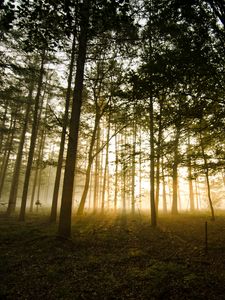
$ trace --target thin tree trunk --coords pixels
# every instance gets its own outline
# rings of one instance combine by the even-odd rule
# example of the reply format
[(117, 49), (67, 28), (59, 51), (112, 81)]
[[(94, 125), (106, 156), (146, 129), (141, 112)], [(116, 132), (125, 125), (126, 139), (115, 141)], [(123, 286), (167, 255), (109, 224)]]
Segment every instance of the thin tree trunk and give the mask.
[(75, 84), (71, 115), (68, 146), (66, 161), (64, 178), (62, 195), (61, 208), (60, 212), (58, 234), (63, 237), (70, 237), (71, 233), (71, 223), (72, 201), (74, 180), (75, 170), (77, 155), (78, 135), (80, 122), (80, 117), (82, 102), (82, 97), (84, 74), (84, 69), (86, 58), (87, 43), (89, 22), (89, 0), (84, 0), (82, 6), (82, 15), (80, 32), (79, 43), (78, 55), (77, 60), (77, 67), (75, 80)]
[(8, 137), (6, 144), (6, 148), (4, 158), (3, 156), (3, 161), (1, 169), (0, 184), (0, 200), (2, 197), (3, 189), (5, 181), (7, 169), (9, 161), (10, 153), (11, 155), (13, 141), (15, 133), (15, 131), (16, 119), (12, 119), (11, 122), (10, 129), (11, 133)]
[(151, 216), (151, 225), (152, 227), (156, 227), (157, 225), (157, 218), (156, 214), (155, 197), (155, 162), (154, 139), (154, 129), (153, 110), (153, 98), (151, 94), (150, 99), (150, 106), (149, 108), (150, 112), (149, 118), (150, 116), (150, 196)]
[[(124, 154), (123, 152), (122, 172), (122, 176), (123, 181), (122, 190), (122, 211), (124, 215), (126, 212), (126, 191), (127, 181), (126, 183), (127, 177), (127, 166), (126, 157), (126, 153)], [(127, 138), (126, 129), (125, 131), (124, 136), (124, 142), (122, 142), (122, 145), (125, 145), (125, 149), (122, 150), (126, 152), (126, 148)], [(122, 136), (121, 137), (122, 139)]]
[(190, 141), (190, 136), (188, 132), (188, 174), (189, 190), (190, 207), (190, 211), (193, 212), (195, 210), (194, 199), (193, 183), (192, 176), (192, 169), (191, 152), (190, 154), (191, 149), (189, 148), (191, 148)]
[(162, 176), (163, 192), (163, 212), (166, 213), (167, 213), (167, 204), (166, 189), (165, 178), (164, 171), (163, 156), (162, 158), (162, 167), (161, 165), (162, 172)]
[(158, 132), (157, 148), (156, 161), (156, 194), (155, 198), (156, 197), (155, 201), (156, 205), (156, 213), (158, 213), (159, 200), (160, 186), (160, 164), (161, 148), (162, 130), (162, 116), (163, 102), (164, 101), (160, 100), (160, 108), (159, 115)]
[(76, 34), (73, 35), (73, 40), (72, 44), (70, 61), (69, 72), (67, 84), (66, 99), (65, 104), (65, 108), (63, 120), (63, 125), (61, 135), (60, 148), (58, 158), (56, 174), (54, 186), (52, 202), (50, 218), (50, 222), (56, 222), (57, 216), (57, 210), (59, 194), (59, 190), (62, 171), (63, 160), (64, 152), (66, 137), (66, 131), (68, 123), (69, 115), (69, 107), (70, 103), (71, 91), (73, 72), (75, 57)]
[[(33, 207), (35, 200), (34, 202), (35, 197), (35, 193), (37, 186), (38, 179), (40, 175), (40, 163), (43, 156), (44, 145), (45, 141), (45, 134), (44, 130), (42, 130), (41, 137), (40, 139), (38, 153), (37, 158), (37, 162), (35, 171), (35, 175), (33, 184), (33, 188), (31, 200), (30, 205), (30, 212), (33, 212)], [(38, 198), (37, 200), (39, 200)]]
[[(1, 126), (2, 128), (3, 129), (5, 128), (5, 124), (7, 116), (8, 108), (8, 102), (7, 100), (5, 107), (4, 114), (3, 114)], [(1, 154), (3, 144), (4, 130), (2, 130), (0, 132), (0, 152)]]
[(25, 174), (25, 178), (24, 182), (22, 195), (21, 206), (19, 217), (20, 222), (25, 220), (25, 217), (26, 207), (30, 177), (33, 159), (36, 141), (37, 137), (38, 129), (38, 124), (39, 108), (41, 93), (43, 82), (44, 70), (45, 54), (45, 50), (43, 50), (41, 60), (40, 75), (39, 73), (38, 86), (37, 93), (35, 99), (35, 107), (34, 109), (33, 120), (31, 138), (28, 160)]
[(134, 216), (135, 212), (135, 188), (136, 164), (136, 149), (137, 131), (137, 127), (136, 122), (134, 119), (133, 128), (133, 139), (132, 156), (132, 188), (131, 201), (132, 213)]
[(0, 170), (0, 186), (2, 185), (2, 181), (4, 181), (5, 175), (6, 170), (7, 166), (6, 162), (8, 153), (9, 151), (9, 147), (13, 132), (12, 127), (13, 129), (13, 123), (15, 119), (13, 118), (11, 118), (9, 127), (8, 132), (7, 138), (5, 142), (4, 153), (3, 153), (1, 165)]
[(209, 170), (207, 158), (205, 152), (202, 136), (201, 131), (200, 133), (200, 145), (203, 159), (204, 163), (205, 174), (206, 178), (207, 190), (208, 199), (211, 212), (211, 217), (212, 221), (215, 221), (215, 217), (213, 205), (211, 195), (211, 191), (209, 177)]
[(142, 144), (141, 140), (142, 138), (141, 129), (140, 131), (140, 140), (139, 153), (140, 151), (139, 158), (139, 200), (140, 210), (142, 207)]
[(94, 189), (93, 212), (96, 213), (98, 206), (99, 187), (100, 176), (99, 171), (100, 173), (100, 160), (99, 156), (100, 140), (100, 128), (98, 125), (97, 136), (96, 149), (96, 153), (98, 153), (95, 158), (95, 164), (94, 181)]
[(31, 196), (30, 208), (29, 211), (32, 212), (33, 212), (33, 207), (35, 196), (36, 188), (38, 180), (38, 173), (39, 169), (38, 166), (38, 162), (37, 160), (35, 169), (34, 173), (33, 184)]
[(88, 194), (89, 200), (88, 208), (90, 211), (91, 207), (92, 199), (93, 194), (92, 196), (93, 188), (93, 169), (92, 171), (93, 167), (93, 163), (92, 166), (92, 168), (90, 172), (90, 177), (89, 192), (89, 196)]
[(178, 148), (179, 144), (180, 130), (181, 129), (177, 128), (176, 137), (174, 143), (174, 153), (173, 170), (173, 178), (172, 176), (173, 182), (173, 194), (172, 209), (171, 211), (173, 215), (179, 214), (178, 213), (178, 174), (179, 154)]
[(7, 210), (7, 215), (9, 216), (14, 212), (15, 212), (17, 197), (19, 180), (22, 158), (25, 139), (26, 134), (29, 120), (29, 116), (31, 108), (32, 98), (33, 93), (34, 89), (34, 83), (32, 79), (31, 85), (29, 91), (28, 100), (26, 109), (24, 122), (20, 139), (16, 160), (14, 167), (13, 175), (12, 180), (9, 197), (9, 200)]
[(98, 113), (96, 113), (95, 119), (95, 123), (94, 128), (92, 134), (89, 151), (88, 154), (88, 163), (86, 171), (86, 175), (84, 188), (81, 199), (78, 209), (77, 213), (78, 215), (82, 215), (83, 213), (86, 200), (89, 187), (91, 172), (92, 165), (94, 157), (93, 154), (93, 150), (96, 139), (96, 137), (98, 130), (99, 125), (100, 117)]
[[(101, 202), (103, 190), (103, 170), (104, 154), (104, 149), (102, 149), (101, 154), (101, 156), (99, 156), (99, 167), (98, 171), (99, 177), (99, 181), (98, 186), (99, 184), (98, 193), (98, 198), (97, 196), (98, 202), (98, 207), (100, 210), (101, 206)], [(103, 133), (104, 135), (104, 131), (102, 131)], [(104, 138), (103, 136), (103, 140), (104, 142)], [(104, 128), (104, 125), (103, 126)], [(101, 150), (101, 147), (100, 148)]]
[[(115, 184), (114, 195), (114, 211), (118, 210), (117, 209), (118, 197), (118, 162), (119, 164), (118, 157), (118, 146), (117, 133), (115, 136), (115, 181), (114, 186)], [(116, 131), (116, 125), (115, 127), (115, 133)]]
[(109, 165), (108, 163), (107, 172), (107, 208), (109, 212), (110, 208), (110, 204), (111, 200), (110, 193), (110, 174), (109, 169)]
[(105, 207), (105, 202), (106, 186), (106, 182), (108, 170), (109, 151), (109, 146), (110, 130), (110, 125), (111, 119), (109, 114), (108, 123), (107, 137), (106, 140), (107, 140), (106, 151), (105, 163), (103, 176), (103, 180), (102, 197), (102, 206), (101, 208), (103, 214)]

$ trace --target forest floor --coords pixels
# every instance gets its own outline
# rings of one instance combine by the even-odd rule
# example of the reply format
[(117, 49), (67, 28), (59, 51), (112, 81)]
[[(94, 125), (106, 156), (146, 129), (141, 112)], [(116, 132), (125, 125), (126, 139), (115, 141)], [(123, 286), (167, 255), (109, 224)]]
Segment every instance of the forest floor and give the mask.
[[(62, 240), (56, 237), (57, 225), (48, 224), (46, 215), (28, 216), (26, 223), (20, 223), (14, 218), (7, 219), (1, 215), (0, 220), (0, 299), (26, 299), (30, 300), (43, 299), (94, 299), (98, 300), (105, 299), (166, 299), (180, 300), (187, 299), (203, 299), (216, 300), (225, 299), (225, 215), (218, 216), (215, 222), (203, 215), (181, 215), (175, 218), (164, 216), (160, 217), (158, 229), (151, 228), (149, 219), (146, 215), (132, 217), (119, 215), (115, 216), (87, 215), (74, 221), (72, 227), (72, 240)], [(204, 236), (205, 221), (208, 221), (208, 252), (205, 251)]]

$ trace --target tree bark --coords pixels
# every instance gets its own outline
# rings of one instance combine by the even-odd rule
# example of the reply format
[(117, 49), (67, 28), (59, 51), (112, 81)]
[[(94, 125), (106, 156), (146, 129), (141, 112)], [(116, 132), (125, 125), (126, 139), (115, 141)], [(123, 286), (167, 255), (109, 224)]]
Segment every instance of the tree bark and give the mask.
[(11, 155), (13, 141), (15, 132), (16, 119), (11, 118), (10, 130), (11, 132), (8, 136), (8, 138), (6, 144), (6, 148), (1, 168), (0, 185), (0, 200), (2, 197), (3, 189), (5, 181), (7, 169), (9, 161), (10, 153)]
[(160, 164), (161, 148), (162, 130), (162, 116), (163, 102), (164, 101), (160, 100), (160, 108), (159, 115), (158, 132), (157, 148), (156, 159), (156, 194), (155, 198), (156, 197), (155, 201), (156, 205), (156, 213), (158, 213), (159, 200), (160, 184)]
[(151, 216), (151, 225), (152, 227), (156, 227), (157, 225), (157, 219), (155, 201), (155, 162), (154, 139), (154, 131), (153, 108), (153, 97), (154, 96), (150, 95), (150, 104), (149, 108), (150, 112), (149, 111), (150, 123), (150, 196)]
[(190, 154), (191, 149), (189, 148), (191, 148), (190, 141), (190, 136), (188, 132), (188, 174), (189, 190), (190, 207), (190, 211), (193, 212), (195, 210), (194, 197), (193, 184), (192, 173), (192, 169), (191, 152)]
[(173, 178), (172, 176), (173, 182), (173, 190), (172, 205), (172, 209), (171, 211), (173, 215), (179, 214), (178, 213), (178, 171), (179, 157), (179, 153), (178, 148), (179, 144), (180, 130), (181, 129), (177, 128), (176, 137), (174, 143), (174, 150), (173, 169)]
[(105, 163), (103, 176), (103, 180), (102, 197), (102, 206), (101, 208), (103, 214), (105, 207), (105, 202), (106, 186), (106, 182), (108, 171), (109, 152), (109, 146), (110, 130), (110, 124), (111, 120), (110, 115), (109, 113), (108, 124), (107, 136), (106, 141), (107, 139), (106, 152)]
[(97, 135), (96, 152), (97, 153), (98, 153), (95, 158), (95, 164), (94, 181), (94, 195), (93, 208), (93, 212), (96, 213), (98, 206), (99, 187), (100, 177), (100, 159), (99, 155), (100, 141), (100, 128), (98, 125)]
[[(35, 175), (33, 183), (33, 188), (31, 200), (30, 205), (30, 212), (33, 212), (33, 207), (35, 200), (35, 193), (37, 186), (38, 180), (40, 176), (41, 169), (41, 165), (40, 163), (42, 159), (43, 155), (44, 146), (45, 140), (45, 133), (43, 128), (42, 130), (39, 145), (38, 153), (37, 158), (37, 162), (35, 171)], [(40, 200), (37, 196), (37, 200), (39, 201)]]
[(78, 135), (79, 129), (81, 108), (82, 104), (82, 97), (84, 74), (84, 70), (86, 58), (87, 44), (88, 35), (89, 19), (89, 0), (84, 0), (82, 6), (82, 16), (79, 40), (79, 44), (77, 62), (77, 67), (75, 79), (75, 86), (73, 96), (72, 110), (71, 115), (69, 131), (69, 137), (67, 153), (63, 186), (61, 206), (58, 231), (59, 236), (66, 238), (70, 237), (71, 233), (71, 224), (72, 202), (73, 188), (74, 182), (75, 168), (77, 156)]
[(20, 172), (23, 153), (24, 144), (29, 120), (29, 116), (31, 108), (32, 98), (33, 93), (34, 89), (34, 83), (32, 79), (31, 84), (29, 91), (28, 100), (26, 109), (24, 122), (20, 139), (16, 160), (14, 167), (13, 175), (12, 180), (10, 191), (9, 200), (7, 210), (7, 215), (9, 216), (15, 211), (17, 199), (18, 188)]
[(136, 167), (136, 149), (137, 131), (137, 127), (135, 119), (133, 122), (133, 139), (132, 156), (132, 190), (131, 201), (132, 213), (134, 216), (135, 212), (135, 185)]
[[(118, 146), (117, 133), (115, 136), (115, 179), (114, 186), (115, 184), (114, 195), (114, 211), (118, 210), (117, 209), (118, 195), (118, 162), (119, 164), (118, 155)], [(115, 127), (115, 133), (116, 131), (116, 125)]]
[(100, 117), (98, 113), (96, 113), (95, 117), (95, 121), (94, 128), (92, 134), (89, 151), (88, 156), (88, 163), (86, 171), (86, 175), (84, 188), (81, 199), (78, 209), (77, 213), (78, 215), (82, 215), (84, 211), (84, 208), (88, 192), (89, 188), (91, 172), (92, 165), (94, 157), (93, 156), (93, 150), (96, 139), (96, 137), (99, 125)]
[(63, 120), (63, 125), (61, 135), (60, 148), (58, 158), (56, 174), (54, 186), (52, 202), (50, 218), (50, 222), (56, 222), (57, 216), (57, 211), (59, 194), (59, 190), (62, 171), (63, 159), (65, 145), (66, 137), (66, 132), (68, 123), (69, 115), (69, 109), (71, 93), (72, 80), (73, 74), (73, 70), (75, 58), (75, 46), (76, 36), (74, 33), (73, 37), (73, 41), (72, 44), (70, 61), (69, 72), (68, 78), (66, 95), (65, 108)]
[[(2, 119), (1, 125), (2, 129), (3, 129), (5, 128), (5, 124), (7, 116), (8, 108), (8, 100), (5, 104), (5, 108), (4, 113)], [(0, 153), (2, 152), (2, 148), (4, 135), (4, 130), (2, 130), (0, 132)]]
[(162, 171), (162, 176), (163, 192), (163, 212), (166, 213), (167, 213), (167, 202), (166, 189), (165, 178), (164, 169), (163, 156), (162, 158), (162, 163), (161, 161), (162, 165), (161, 167)]
[(205, 153), (205, 149), (204, 145), (201, 130), (200, 132), (200, 145), (203, 159), (204, 163), (205, 174), (206, 178), (207, 190), (208, 199), (211, 212), (211, 220), (214, 221), (215, 221), (215, 217), (213, 205), (211, 195), (211, 191), (209, 177), (209, 169), (208, 164), (207, 157)]
[(19, 217), (20, 222), (25, 220), (25, 217), (26, 207), (30, 177), (33, 159), (36, 141), (37, 137), (38, 129), (38, 122), (39, 108), (41, 93), (43, 82), (44, 70), (45, 54), (45, 50), (43, 50), (41, 60), (41, 64), (39, 76), (38, 83), (37, 93), (35, 99), (35, 105), (34, 109), (33, 120), (31, 138), (27, 165), (25, 174), (25, 178), (24, 182), (22, 195), (21, 206)]
[(140, 135), (139, 152), (140, 152), (139, 155), (139, 206), (141, 210), (142, 208), (142, 138), (141, 129), (140, 131)]

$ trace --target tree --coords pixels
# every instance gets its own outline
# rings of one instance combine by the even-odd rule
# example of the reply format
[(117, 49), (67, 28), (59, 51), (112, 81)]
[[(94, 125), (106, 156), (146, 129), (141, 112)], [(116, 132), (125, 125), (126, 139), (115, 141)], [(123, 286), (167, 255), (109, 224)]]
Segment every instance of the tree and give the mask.
[(57, 217), (57, 210), (59, 193), (59, 189), (61, 176), (63, 160), (64, 148), (65, 148), (66, 132), (69, 116), (69, 108), (71, 93), (72, 77), (75, 58), (75, 45), (76, 37), (74, 32), (73, 38), (70, 61), (69, 72), (67, 84), (66, 98), (65, 105), (64, 117), (63, 120), (61, 137), (59, 154), (58, 157), (57, 168), (54, 187), (52, 203), (50, 219), (51, 222), (55, 222)]
[(24, 183), (22, 196), (20, 214), (19, 213), (19, 218), (20, 222), (25, 220), (25, 215), (27, 199), (29, 185), (30, 179), (31, 170), (33, 159), (36, 141), (38, 130), (38, 124), (39, 108), (41, 95), (41, 91), (43, 83), (44, 71), (44, 66), (46, 58), (46, 54), (44, 49), (41, 54), (41, 61), (39, 75), (37, 89), (37, 93), (35, 99), (35, 104), (33, 116), (33, 120), (31, 137), (29, 153), (27, 165), (26, 170)]
[(71, 217), (72, 203), (73, 185), (75, 169), (77, 154), (78, 136), (80, 119), (81, 108), (82, 102), (83, 80), (84, 76), (84, 69), (86, 58), (87, 45), (89, 24), (90, 4), (88, 0), (84, 0), (83, 4), (83, 8), (81, 12), (81, 20), (79, 41), (77, 61), (77, 68), (75, 80), (75, 85), (73, 94), (73, 98), (71, 116), (70, 124), (69, 129), (69, 138), (64, 177), (61, 206), (59, 222), (58, 235), (65, 237), (69, 237), (71, 233)]

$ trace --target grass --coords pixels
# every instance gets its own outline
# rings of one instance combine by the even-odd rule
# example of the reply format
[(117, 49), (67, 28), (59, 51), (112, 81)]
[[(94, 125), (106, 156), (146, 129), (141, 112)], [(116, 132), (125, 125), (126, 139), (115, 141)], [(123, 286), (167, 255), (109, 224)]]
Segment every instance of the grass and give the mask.
[(180, 299), (206, 299), (215, 300), (225, 299), (225, 218), (222, 214), (215, 222), (208, 221), (208, 253), (205, 252), (204, 239), (204, 225), (207, 218), (203, 215), (182, 215), (175, 218), (161, 216), (157, 230), (150, 227), (148, 216), (125, 217), (120, 215), (115, 216), (87, 215), (74, 221), (72, 227), (72, 239), (65, 241), (56, 238), (57, 225), (48, 224), (46, 216), (29, 216), (25, 223), (20, 223), (15, 219), (0, 218), (0, 299), (99, 299)]

